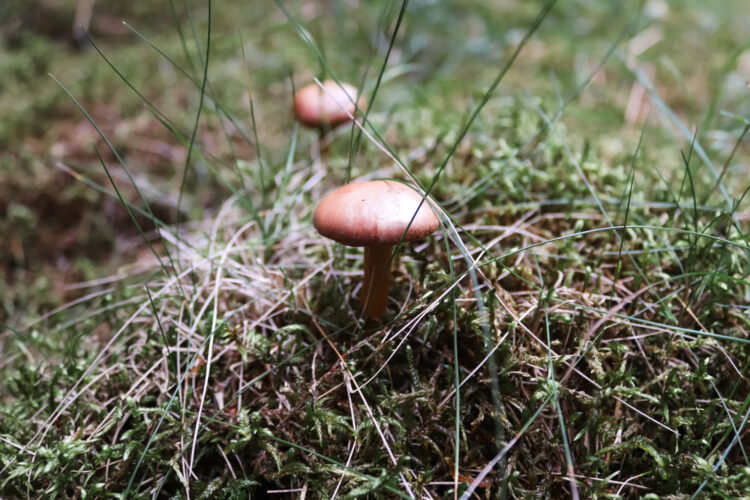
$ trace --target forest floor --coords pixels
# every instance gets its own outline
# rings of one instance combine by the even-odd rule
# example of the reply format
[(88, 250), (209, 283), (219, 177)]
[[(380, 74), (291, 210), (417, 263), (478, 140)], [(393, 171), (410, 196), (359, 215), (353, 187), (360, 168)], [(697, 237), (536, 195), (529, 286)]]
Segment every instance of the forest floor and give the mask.
[[(645, 498), (750, 498), (750, 236), (750, 37), (750, 13), (742, 0), (617, 2), (405, 1), (173, 2), (114, 7), (94, 4), (90, 20), (69, 0), (34, 6), (14, 0), (0, 18), (0, 450), (0, 497), (282, 497)], [(325, 194), (346, 181), (395, 178), (427, 190), (442, 224), (433, 237), (397, 248), (389, 309), (381, 320), (362, 320), (359, 309), (362, 251), (325, 240), (312, 226), (312, 211)], [(355, 122), (320, 136), (297, 123), (291, 111), (295, 90), (317, 78), (344, 80), (358, 86), (366, 102)], [(74, 19), (88, 21), (89, 35), (74, 29)]]

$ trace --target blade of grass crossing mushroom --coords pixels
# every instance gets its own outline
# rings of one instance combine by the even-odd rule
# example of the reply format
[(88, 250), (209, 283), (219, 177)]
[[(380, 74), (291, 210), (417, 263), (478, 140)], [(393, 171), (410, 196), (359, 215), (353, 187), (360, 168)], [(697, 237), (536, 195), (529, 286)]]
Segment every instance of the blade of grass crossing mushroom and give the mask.
[[(431, 198), (431, 203), (440, 208), (440, 212), (444, 218), (443, 223), (448, 226), (450, 236), (458, 247), (466, 260), (470, 263), (469, 274), (475, 273), (475, 269), (471, 264), (471, 258), (469, 253), (455, 229), (453, 220), (437, 201)], [(374, 138), (357, 120), (352, 121), (369, 139), (401, 168), (407, 176), (409, 176), (418, 187), (419, 183), (411, 172), (395, 154), (389, 146), (378, 139)], [(425, 200), (426, 192), (422, 192), (422, 199), (419, 206), (415, 211), (405, 231), (406, 232), (413, 221), (421, 206)], [(396, 254), (399, 245), (395, 245), (390, 257), (389, 264), (393, 259)], [(315, 81), (324, 92), (325, 88), (319, 80), (315, 79)], [(405, 233), (402, 233), (401, 241), (402, 240)], [(469, 237), (476, 241), (470, 234)]]
[[(474, 110), (462, 132), (462, 137), (457, 140), (452, 150), (448, 155), (433, 179), (432, 186), (436, 183), (439, 176), (446, 166), (450, 158), (454, 153), (463, 137), (467, 132), (491, 94), (497, 86), (516, 58), (518, 54), (535, 30), (540, 26), (542, 21), (556, 0), (550, 0), (540, 12), (535, 21), (519, 44), (509, 62), (505, 64), (499, 75), (485, 95), (482, 103)], [(358, 127), (401, 167), (410, 178), (418, 185), (420, 184), (412, 173), (398, 157), (391, 147), (383, 140), (379, 133), (364, 116), (363, 123), (370, 126), (377, 141), (350, 115), (354, 124)], [(309, 33), (305, 30), (280, 1), (276, 0), (276, 2), (300, 36), (314, 52), (323, 64), (327, 66), (323, 56), (317, 48)], [(459, 238), (457, 244), (468, 260), (468, 252)], [(338, 82), (335, 73), (328, 68), (330, 76)], [(325, 91), (324, 86), (316, 78), (316, 83)], [(431, 192), (429, 188), (423, 196), (423, 200)], [(390, 260), (395, 255), (398, 246), (396, 246)]]
[[(549, 0), (542, 8), (533, 23), (526, 32), (513, 53), (483, 96), (479, 104), (475, 107), (450, 151), (434, 176), (432, 183), (434, 185), (466, 134), (476, 118), (516, 59), (520, 52), (534, 33), (539, 27), (546, 16), (557, 0)], [(275, 0), (275, 2), (283, 12), (291, 24), (297, 31), (300, 37), (309, 47), (320, 60), (333, 80), (339, 83), (338, 79), (325, 60), (308, 31), (296, 20), (280, 0)], [(388, 152), (416, 183), (417, 182), (414, 176), (385, 141), (377, 130), (364, 115), (362, 119), (365, 126), (369, 126), (373, 134)], [(322, 84), (318, 81), (319, 86), (323, 88)], [(428, 195), (431, 189), (427, 189)], [(366, 130), (361, 127), (362, 132)]]
[[(294, 17), (281, 0), (274, 0), (274, 1), (297, 33), (300, 38), (314, 54), (321, 66), (321, 72), (331, 78), (337, 85), (341, 86), (341, 82), (329, 65), (323, 51), (319, 48), (310, 32), (302, 26), (300, 22)], [(347, 183), (350, 176), (352, 152), (351, 141), (350, 136), (350, 153), (345, 176)], [(355, 114), (360, 112), (356, 99), (353, 102), (355, 110)], [(326, 92), (318, 78), (314, 78), (317, 84)], [(353, 128), (355, 125), (353, 115), (349, 115), (353, 123)], [(388, 10), (388, 3), (383, 8)], [(339, 257), (342, 255), (339, 250)], [(354, 133), (354, 127), (351, 132)]]

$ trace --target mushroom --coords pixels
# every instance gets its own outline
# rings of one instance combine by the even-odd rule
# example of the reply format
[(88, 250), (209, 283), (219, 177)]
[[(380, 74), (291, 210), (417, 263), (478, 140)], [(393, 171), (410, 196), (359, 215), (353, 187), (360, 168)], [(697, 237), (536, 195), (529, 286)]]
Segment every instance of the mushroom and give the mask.
[(314, 212), (313, 224), (321, 235), (345, 245), (364, 247), (364, 274), (361, 300), (364, 314), (368, 318), (377, 318), (385, 312), (390, 278), (390, 260), (393, 246), (401, 241), (411, 241), (421, 239), (434, 232), (438, 226), (438, 220), (427, 201), (414, 189), (400, 182), (385, 180), (349, 183), (331, 192), (320, 201)]
[(335, 128), (340, 125), (349, 121), (356, 111), (357, 106), (361, 106), (362, 100), (358, 98), (358, 91), (355, 87), (347, 83), (339, 84), (332, 80), (326, 80), (322, 83), (323, 89), (314, 82), (303, 87), (296, 92), (294, 110), (297, 119), (304, 125), (318, 130), (320, 149), (323, 154), (327, 151), (323, 143), (326, 132)]
[(332, 129), (343, 123), (351, 120), (350, 116), (355, 115), (358, 91), (355, 87), (347, 83), (339, 84), (332, 80), (326, 80), (322, 83), (323, 89), (315, 83), (309, 84), (298, 90), (295, 97), (295, 113), (300, 122), (309, 127), (320, 129)]

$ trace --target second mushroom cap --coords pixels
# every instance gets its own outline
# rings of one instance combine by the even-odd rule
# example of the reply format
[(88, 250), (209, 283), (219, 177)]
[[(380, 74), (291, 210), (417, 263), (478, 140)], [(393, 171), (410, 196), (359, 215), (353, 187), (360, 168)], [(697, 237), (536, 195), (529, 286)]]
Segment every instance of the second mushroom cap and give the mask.
[(356, 111), (355, 103), (357, 103), (358, 91), (355, 86), (345, 83), (339, 84), (332, 80), (324, 80), (321, 88), (315, 83), (308, 84), (296, 92), (294, 110), (297, 117), (305, 126), (317, 128), (333, 128), (350, 120)]

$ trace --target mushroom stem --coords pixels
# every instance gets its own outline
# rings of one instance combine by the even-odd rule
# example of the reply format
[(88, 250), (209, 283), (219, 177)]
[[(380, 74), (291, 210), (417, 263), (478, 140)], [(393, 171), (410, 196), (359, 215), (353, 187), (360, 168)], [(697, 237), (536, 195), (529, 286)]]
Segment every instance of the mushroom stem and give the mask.
[(321, 127), (318, 131), (318, 139), (319, 153), (321, 161), (327, 161), (329, 154), (329, 145), (327, 141), (329, 130)]
[(372, 245), (364, 248), (364, 275), (361, 298), (364, 315), (365, 317), (375, 319), (381, 316), (385, 311), (387, 303), (390, 278), (390, 262), (393, 245)]

